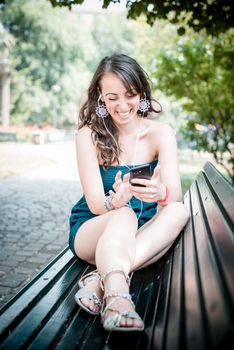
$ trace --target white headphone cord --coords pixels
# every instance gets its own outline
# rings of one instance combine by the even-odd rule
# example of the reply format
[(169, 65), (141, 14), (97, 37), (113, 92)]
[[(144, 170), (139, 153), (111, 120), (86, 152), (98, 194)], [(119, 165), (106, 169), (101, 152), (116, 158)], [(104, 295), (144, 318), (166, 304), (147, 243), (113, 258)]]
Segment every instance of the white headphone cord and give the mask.
[[(144, 114), (144, 112), (141, 117), (139, 129), (137, 133), (136, 142), (135, 142), (133, 158), (133, 164), (135, 163), (135, 159), (136, 155), (137, 145), (139, 141), (139, 139), (142, 121)], [(103, 117), (102, 119), (103, 121), (104, 126), (107, 132), (111, 137), (116, 145), (117, 149), (119, 149), (119, 146), (116, 140), (115, 139), (114, 135), (111, 133), (107, 127)], [(138, 222), (142, 214), (143, 208), (143, 202), (144, 201), (140, 200), (141, 205), (140, 210), (140, 212), (138, 216), (137, 217)], [(128, 204), (131, 209), (131, 199)], [(122, 165), (128, 168), (129, 171), (130, 169), (130, 167), (126, 165)]]

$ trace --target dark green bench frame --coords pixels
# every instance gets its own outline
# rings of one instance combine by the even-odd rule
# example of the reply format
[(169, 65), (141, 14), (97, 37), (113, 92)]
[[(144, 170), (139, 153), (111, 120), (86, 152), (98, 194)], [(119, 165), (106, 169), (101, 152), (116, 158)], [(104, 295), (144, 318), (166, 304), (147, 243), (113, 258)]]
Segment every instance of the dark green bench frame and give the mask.
[(191, 219), (168, 253), (158, 262), (135, 273), (132, 278), (131, 291), (137, 310), (144, 320), (146, 326), (144, 332), (111, 333), (105, 332), (98, 317), (90, 316), (78, 307), (74, 300), (74, 295), (77, 290), (77, 280), (84, 274), (93, 269), (89, 264), (78, 262), (67, 248), (63, 251), (17, 295), (0, 311), (0, 349), (36, 349), (40, 350), (51, 349), (62, 350), (76, 349), (97, 350), (101, 349), (136, 350), (155, 350), (159, 349), (176, 350), (187, 349), (191, 350), (230, 349), (234, 339), (234, 258), (233, 215), (234, 211), (233, 188), (230, 184), (210, 163), (206, 164), (184, 197), (184, 202), (191, 212)]

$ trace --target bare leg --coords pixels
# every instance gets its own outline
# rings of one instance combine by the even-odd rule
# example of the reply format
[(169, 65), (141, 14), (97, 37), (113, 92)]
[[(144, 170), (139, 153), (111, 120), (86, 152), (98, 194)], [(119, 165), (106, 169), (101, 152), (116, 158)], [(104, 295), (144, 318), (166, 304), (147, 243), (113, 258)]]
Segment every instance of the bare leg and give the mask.
[(159, 253), (155, 255), (152, 259), (150, 259), (142, 265), (137, 268), (134, 270), (131, 271), (134, 272), (140, 269), (148, 266), (156, 262), (162, 257), (163, 257), (168, 250), (169, 250), (172, 245), (172, 244), (165, 249)]
[[(136, 224), (135, 216), (129, 208), (123, 208), (103, 215), (90, 220), (81, 227), (75, 241), (75, 249), (78, 256), (89, 262), (96, 263), (100, 272), (105, 272), (110, 269), (118, 267), (122, 268), (126, 274), (130, 271), (134, 271), (159, 259), (170, 247), (188, 219), (187, 209), (180, 203), (173, 203), (163, 208), (160, 212), (138, 231), (137, 235), (135, 238)], [(113, 291), (115, 285), (122, 286), (121, 292), (127, 292), (127, 285), (124, 286), (123, 275), (112, 274), (106, 282), (106, 289)], [(137, 326), (138, 322), (128, 319), (121, 322), (122, 325)], [(88, 305), (91, 301), (85, 301)], [(93, 306), (89, 305), (90, 309)]]
[[(137, 231), (137, 219), (135, 214), (130, 208), (124, 207), (94, 219), (102, 219), (99, 226), (95, 224), (95, 231), (93, 228), (93, 223), (90, 225), (91, 220), (81, 227), (75, 241), (75, 248), (77, 253), (81, 258), (90, 262), (94, 260), (93, 254), (95, 254), (95, 262), (98, 268), (99, 272), (103, 274), (114, 268), (118, 268), (122, 270), (126, 276), (129, 274), (130, 268), (134, 261), (135, 257), (136, 244), (135, 235)], [(129, 287), (126, 282), (123, 274), (117, 273), (106, 276), (105, 282), (105, 294), (119, 292), (117, 293), (129, 293)], [(129, 301), (126, 300), (118, 301), (114, 304), (120, 311), (132, 309), (131, 303), (129, 306)], [(87, 299), (83, 298), (82, 303), (92, 310), (95, 310), (94, 302)], [(99, 297), (100, 295), (100, 289), (91, 289), (97, 287), (97, 282), (94, 281), (86, 287), (96, 292)], [(127, 323), (131, 326), (132, 322), (126, 321), (124, 318), (123, 326)], [(90, 228), (93, 232), (92, 236), (86, 233)], [(81, 237), (82, 234), (86, 235), (82, 240)], [(119, 286), (115, 291), (113, 286)], [(139, 324), (141, 327), (141, 322), (137, 321), (135, 322)], [(107, 318), (110, 314), (106, 314)], [(90, 248), (88, 250), (86, 245)], [(94, 239), (96, 240), (94, 245)]]
[(134, 263), (131, 270), (134, 271), (138, 269), (146, 266), (156, 261), (162, 257), (171, 246), (180, 232), (183, 228), (188, 220), (189, 215), (187, 209), (182, 203), (174, 202), (162, 208), (157, 215), (150, 220), (147, 224), (142, 227), (138, 231), (136, 238), (136, 254)]
[[(117, 268), (123, 271), (124, 274), (117, 272), (109, 273), (103, 281), (105, 289), (106, 303), (113, 302), (111, 309), (115, 309), (121, 312), (128, 310), (133, 310), (133, 307), (127, 299), (117, 299), (114, 297), (107, 297), (108, 293), (112, 295), (118, 293), (125, 294), (129, 294), (129, 287), (124, 276), (128, 276), (135, 259), (136, 249), (136, 242), (135, 235), (137, 231), (137, 219), (135, 213), (129, 208), (125, 207), (118, 210), (118, 214), (112, 217), (106, 226), (104, 231), (97, 244), (96, 251), (96, 264), (99, 271), (102, 274)], [(130, 327), (141, 327), (142, 323), (140, 320), (122, 317), (120, 323), (121, 326)], [(106, 318), (116, 313), (112, 311), (107, 311), (104, 316)]]
[[(136, 255), (134, 263), (131, 269), (133, 271), (149, 264), (149, 261), (154, 262), (160, 258), (170, 247), (187, 222), (189, 216), (186, 208), (182, 203), (174, 202), (161, 209), (158, 214), (141, 227), (136, 233)], [(98, 242), (111, 218), (115, 216), (118, 212), (118, 210), (114, 210), (102, 215), (96, 217), (84, 223), (80, 228), (78, 233), (75, 238), (75, 250), (77, 255), (82, 259), (92, 264), (96, 265), (96, 250)], [(116, 227), (119, 228), (119, 221)], [(151, 243), (155, 241), (155, 245)]]
[(127, 207), (123, 207), (117, 211), (117, 214), (112, 217), (107, 224), (101, 236), (98, 241), (96, 248), (95, 261), (97, 266), (100, 273), (104, 273), (109, 270), (117, 267), (122, 269), (127, 276), (133, 263), (135, 259), (136, 249), (136, 241), (135, 237), (137, 230), (137, 218), (135, 214), (131, 209)]

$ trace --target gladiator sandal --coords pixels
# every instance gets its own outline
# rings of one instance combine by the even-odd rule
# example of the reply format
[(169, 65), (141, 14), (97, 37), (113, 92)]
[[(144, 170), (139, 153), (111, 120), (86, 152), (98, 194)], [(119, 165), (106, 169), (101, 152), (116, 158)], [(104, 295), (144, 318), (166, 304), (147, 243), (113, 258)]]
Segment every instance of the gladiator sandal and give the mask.
[[(103, 299), (103, 303), (101, 311), (101, 320), (103, 324), (104, 329), (108, 331), (141, 331), (144, 329), (144, 325), (143, 321), (138, 314), (134, 311), (129, 311), (125, 310), (121, 312), (112, 307), (115, 302), (120, 299), (124, 299), (129, 301), (134, 308), (136, 308), (129, 293), (106, 293)], [(142, 327), (130, 326), (121, 326), (121, 321), (122, 317), (126, 318), (137, 319), (142, 323)], [(103, 280), (104, 282), (105, 277), (111, 273), (121, 273), (126, 277), (126, 281), (130, 286), (130, 281), (129, 277), (125, 275), (124, 270), (116, 268), (111, 270), (107, 272), (101, 276), (101, 286), (104, 291), (104, 285)], [(113, 298), (109, 303), (105, 303), (106, 298)], [(115, 313), (109, 316), (105, 316), (107, 312)]]
[[(93, 271), (81, 277), (81, 278), (78, 283), (78, 284), (80, 288), (76, 294), (74, 295), (75, 300), (79, 306), (90, 314), (95, 315), (101, 314), (100, 313), (103, 301), (95, 292), (92, 292), (88, 289), (86, 287), (88, 283), (94, 281), (94, 280), (99, 281), (101, 280), (101, 277), (97, 269)], [(82, 298), (86, 298), (90, 300), (94, 301), (95, 305), (99, 305), (98, 311), (94, 311), (90, 309), (85, 305), (83, 304), (81, 300)]]

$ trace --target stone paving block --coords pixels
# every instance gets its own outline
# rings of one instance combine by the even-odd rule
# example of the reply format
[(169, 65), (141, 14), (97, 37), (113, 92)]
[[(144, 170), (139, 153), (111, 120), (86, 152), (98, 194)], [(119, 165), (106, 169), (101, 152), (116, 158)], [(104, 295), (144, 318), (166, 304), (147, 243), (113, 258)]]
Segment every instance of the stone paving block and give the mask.
[(6, 249), (10, 249), (14, 248), (13, 249), (17, 247), (17, 243), (13, 242), (6, 242), (2, 241), (2, 250), (4, 251)]
[(18, 261), (14, 261), (10, 258), (12, 257), (8, 257), (8, 259), (4, 260), (4, 264), (5, 266), (14, 267), (18, 266), (19, 262)]
[(20, 266), (15, 269), (15, 272), (20, 274), (29, 275), (31, 276), (32, 275), (35, 273), (35, 269), (33, 268), (34, 267), (30, 268), (30, 264), (28, 267), (24, 267)]
[(13, 255), (12, 254), (11, 259), (14, 261), (21, 262), (25, 260), (27, 258), (25, 256)]
[(8, 238), (17, 239), (21, 237), (21, 235), (17, 232), (13, 233), (6, 233), (5, 237)]
[(12, 242), (17, 242), (20, 236), (20, 235), (16, 237), (15, 235), (8, 236), (10, 235), (6, 234), (8, 235), (5, 234), (3, 238), (3, 241)]
[(12, 267), (4, 265), (0, 265), (0, 271), (7, 273), (10, 273), (8, 272), (12, 271)]
[(44, 222), (41, 227), (42, 230), (50, 230), (56, 227), (56, 222), (50, 221), (48, 222)]
[[(33, 227), (29, 227), (28, 225), (23, 228), (24, 234), (29, 234), (31, 232), (32, 228)], [(29, 224), (29, 223), (28, 222), (28, 224)], [(30, 224), (30, 226), (31, 226), (31, 225)]]
[(13, 255), (16, 250), (16, 246), (12, 246), (11, 248), (6, 248), (3, 250), (5, 254), (7, 254), (9, 257), (12, 253)]
[(18, 229), (19, 229), (18, 222), (16, 222), (18, 223), (14, 225), (10, 224), (8, 227), (9, 230), (14, 231), (17, 233)]
[(12, 290), (8, 287), (6, 287), (0, 286), (0, 297), (4, 295), (9, 294), (11, 291)]
[(68, 238), (66, 239), (58, 239), (56, 242), (56, 243), (65, 248), (66, 245), (67, 247), (68, 243)]
[(3, 295), (1, 299), (0, 300), (0, 308), (1, 308), (14, 297), (15, 293), (8, 293), (10, 294)]
[(35, 257), (31, 257), (26, 260), (30, 263), (34, 263), (38, 264), (42, 265), (40, 264), (45, 264), (48, 259), (48, 257), (38, 256), (33, 256)]
[(9, 254), (3, 251), (1, 251), (0, 254), (0, 261), (5, 260), (8, 256)]
[(47, 237), (45, 237), (40, 239), (40, 243), (43, 243), (45, 245), (46, 244), (47, 245), (54, 242), (56, 239), (57, 238), (49, 237), (45, 238)]
[(17, 256), (29, 257), (33, 255), (33, 252), (31, 251), (22, 250), (18, 250), (16, 253)]
[(19, 287), (22, 283), (22, 282), (27, 280), (28, 278), (29, 277), (25, 274), (10, 274), (5, 278), (0, 280), (0, 286), (14, 288)]
[(32, 239), (30, 235), (30, 234), (27, 233), (26, 235), (22, 236), (21, 241), (20, 239), (19, 243), (23, 243), (26, 248), (32, 241)]
[(56, 242), (58, 235), (57, 237), (57, 233), (56, 235), (53, 230), (52, 230), (48, 232), (43, 234), (44, 235), (40, 238), (43, 240), (49, 239), (52, 243)]
[(44, 244), (38, 243), (29, 243), (31, 244), (27, 245), (28, 250), (37, 251), (39, 251), (43, 246), (44, 248)]
[(28, 237), (28, 243), (32, 242), (34, 239), (36, 241), (41, 238), (42, 234), (43, 233), (37, 233), (31, 232), (29, 236)]
[(41, 258), (45, 258), (46, 260), (51, 259), (54, 255), (54, 254), (50, 252), (51, 253), (48, 253), (43, 251), (39, 253), (38, 252), (37, 257)]
[(54, 241), (52, 240), (48, 239), (50, 240), (40, 240), (40, 241), (43, 245), (44, 248), (46, 246), (52, 242)]
[(31, 262), (29, 263), (26, 259), (25, 261), (20, 263), (18, 266), (18, 267), (27, 268), (31, 268), (35, 270), (33, 271), (37, 271), (35, 272), (39, 271), (39, 266), (41, 266), (41, 264)]
[(61, 245), (55, 244), (53, 245), (49, 245), (45, 247), (47, 248), (44, 248), (50, 252), (54, 252), (61, 251)]
[[(17, 242), (17, 248), (19, 249), (23, 247), (25, 247), (25, 242), (23, 242), (22, 240), (19, 242)], [(27, 245), (28, 245), (28, 244), (27, 243)]]
[(2, 272), (0, 268), (0, 280), (2, 277), (3, 279), (6, 274), (3, 270)]

